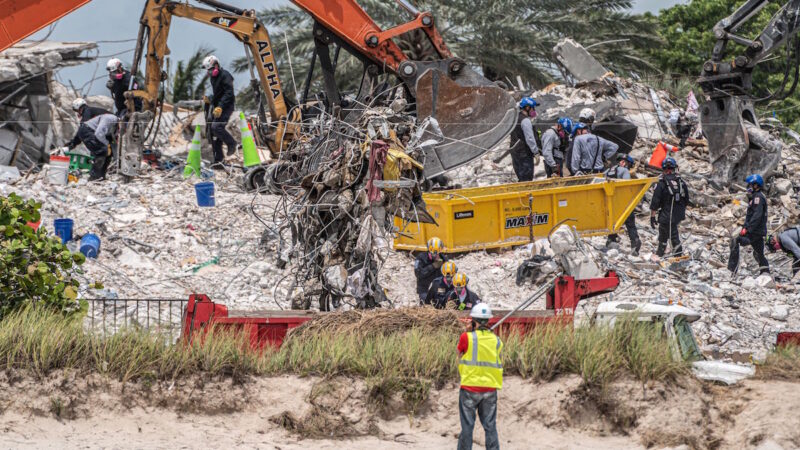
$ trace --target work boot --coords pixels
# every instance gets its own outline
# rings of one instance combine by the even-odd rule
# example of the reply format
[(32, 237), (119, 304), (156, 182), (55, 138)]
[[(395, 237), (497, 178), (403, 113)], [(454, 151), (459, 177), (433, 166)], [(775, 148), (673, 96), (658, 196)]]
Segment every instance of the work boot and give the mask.
[(662, 257), (663, 257), (666, 250), (667, 244), (668, 243), (663, 243), (659, 242), (656, 253), (657, 256)]
[(632, 254), (634, 256), (638, 256), (640, 251), (641, 247), (642, 244), (640, 240), (635, 241), (631, 242)]
[(227, 146), (227, 157), (230, 157), (236, 154), (237, 150), (237, 147), (241, 147), (240, 145), (236, 147)]

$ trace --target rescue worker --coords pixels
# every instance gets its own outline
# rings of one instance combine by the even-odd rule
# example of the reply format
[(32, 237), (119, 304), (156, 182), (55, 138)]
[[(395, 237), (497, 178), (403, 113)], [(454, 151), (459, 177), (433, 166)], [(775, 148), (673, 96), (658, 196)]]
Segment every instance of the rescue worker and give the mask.
[(214, 159), (214, 164), (221, 164), (225, 157), (222, 150), (223, 142), (227, 148), (227, 155), (231, 156), (236, 152), (237, 144), (232, 135), (227, 131), (226, 127), (235, 107), (235, 95), (233, 77), (227, 70), (222, 69), (216, 56), (210, 55), (204, 59), (202, 66), (208, 71), (213, 93), (212, 98), (204, 97), (204, 101), (211, 108), (212, 118), (210, 126)]
[(764, 182), (761, 174), (752, 174), (745, 179), (748, 186), (747, 195), (749, 199), (745, 222), (738, 235), (732, 240), (728, 265), (728, 269), (733, 273), (737, 272), (739, 264), (739, 251), (741, 245), (750, 245), (753, 250), (753, 254), (759, 265), (759, 270), (761, 274), (769, 273), (769, 264), (764, 254), (764, 244), (767, 233), (767, 217), (768, 211), (767, 200), (762, 191)]
[(532, 123), (532, 119), (536, 117), (536, 112), (535, 107), (539, 105), (533, 98), (525, 97), (519, 103), (520, 112), (516, 127), (512, 130), (510, 144), (511, 142), (510, 152), (512, 160), (512, 164), (517, 178), (520, 182), (533, 180), (534, 168), (534, 155), (539, 154), (539, 148), (537, 144), (536, 135)]
[(588, 127), (583, 123), (579, 123), (574, 126), (575, 137), (573, 139), (573, 150), (572, 155), (571, 168), (575, 169), (575, 175), (580, 175), (594, 173), (602, 173), (605, 161), (612, 157), (619, 149), (618, 145), (601, 137), (591, 134)]
[(91, 153), (93, 160), (89, 181), (104, 179), (110, 161), (111, 151), (111, 144), (115, 133), (115, 129), (119, 119), (115, 114), (106, 113), (95, 117), (81, 124), (77, 133), (78, 143), (82, 142)]
[(414, 269), (417, 285), (417, 292), (421, 303), (424, 303), (431, 285), (440, 272), (443, 263), (447, 260), (446, 256), (441, 253), (444, 248), (442, 241), (437, 237), (433, 237), (427, 241), (427, 251), (417, 255), (414, 265)]
[(470, 310), (481, 301), (480, 297), (473, 291), (467, 287), (469, 280), (466, 274), (459, 272), (453, 277), (452, 286), (453, 286), (449, 296), (442, 308), (436, 308), (440, 309), (450, 307), (450, 302), (452, 302), (456, 310)]
[(675, 173), (677, 166), (677, 160), (667, 156), (662, 163), (663, 174), (659, 179), (653, 194), (650, 207), (651, 211), (650, 224), (653, 229), (658, 228), (658, 246), (656, 254), (660, 257), (664, 256), (668, 242), (672, 244), (672, 256), (682, 256), (682, 249), (678, 226), (685, 218), (685, 211), (689, 201), (689, 193), (687, 184)]
[[(631, 179), (630, 170), (634, 165), (635, 161), (630, 155), (626, 155), (620, 159), (618, 165), (607, 170), (605, 174), (607, 178), (612, 179), (627, 180)], [(635, 214), (632, 212), (625, 221), (625, 225), (630, 241), (633, 256), (638, 256), (641, 247), (641, 243), (635, 221)], [(606, 246), (613, 242), (619, 242), (618, 234), (610, 234), (607, 239)]]
[(543, 133), (541, 138), (542, 146), (542, 154), (545, 164), (545, 171), (548, 178), (557, 177), (561, 177), (563, 172), (563, 164), (565, 153), (569, 144), (569, 135), (572, 131), (572, 122), (570, 118), (563, 117), (558, 119), (556, 124), (548, 129)]
[(472, 330), (461, 334), (457, 347), (460, 359), (459, 364), (460, 383), (459, 406), (461, 429), (457, 446), (458, 450), (472, 450), (473, 432), (477, 413), (485, 432), (485, 450), (499, 450), (499, 440), (496, 426), (497, 406), (497, 389), (502, 389), (503, 379), (502, 353), (503, 344), (499, 337), (489, 330), (488, 324), (493, 315), (491, 309), (486, 303), (480, 303), (472, 307), (470, 315), (472, 319)]
[(430, 287), (423, 303), (426, 305), (433, 305), (438, 309), (442, 309), (445, 307), (447, 300), (451, 295), (453, 288), (453, 278), (457, 272), (456, 264), (451, 261), (445, 261), (440, 268), (441, 276), (435, 278)]
[(596, 117), (596, 113), (593, 109), (589, 108), (583, 108), (579, 114), (579, 121), (587, 126), (591, 131), (593, 128), (593, 124)]
[[(111, 114), (110, 112), (102, 108), (89, 106), (83, 98), (77, 98), (72, 103), (72, 108), (76, 113), (81, 124), (98, 116), (105, 114)], [(79, 135), (79, 130), (78, 130), (72, 140), (67, 145), (67, 150), (71, 150), (78, 146), (81, 142)]]
[[(111, 58), (107, 63), (107, 70), (109, 74), (109, 79), (107, 86), (114, 101), (117, 117), (121, 119), (124, 118), (128, 111), (124, 94), (126, 91), (139, 89), (138, 82), (134, 79), (131, 85), (131, 73), (123, 67), (122, 61), (116, 58)], [(134, 102), (135, 110), (139, 112), (142, 108), (142, 100), (138, 97)]]
[(780, 233), (777, 236), (773, 235), (769, 236), (767, 243), (768, 243), (768, 249), (772, 252), (782, 250), (793, 258), (792, 271), (793, 276), (800, 272), (800, 226), (796, 226)]

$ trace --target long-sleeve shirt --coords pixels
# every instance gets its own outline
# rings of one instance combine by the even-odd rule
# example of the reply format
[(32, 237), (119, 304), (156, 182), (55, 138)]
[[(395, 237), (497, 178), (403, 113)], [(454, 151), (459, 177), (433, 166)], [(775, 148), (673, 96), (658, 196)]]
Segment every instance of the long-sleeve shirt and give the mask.
[(748, 234), (764, 236), (767, 234), (767, 199), (761, 191), (756, 191), (749, 202), (744, 226)]
[(607, 178), (614, 179), (626, 180), (631, 179), (630, 171), (626, 168), (618, 165), (607, 170), (605, 174)]
[(104, 114), (91, 119), (83, 124), (93, 130), (95, 138), (104, 145), (108, 145), (109, 141), (106, 137), (113, 129), (113, 127), (117, 124), (118, 120), (117, 116), (110, 114)]
[(780, 245), (783, 251), (794, 256), (794, 260), (800, 260), (800, 227), (795, 227), (779, 234)]
[(235, 106), (235, 94), (233, 77), (227, 70), (221, 69), (219, 75), (215, 77), (211, 77), (211, 82), (213, 94), (213, 98), (211, 100), (212, 107), (220, 107), (223, 111), (228, 110), (233, 110)]
[(658, 221), (661, 223), (679, 222), (685, 219), (685, 211), (690, 199), (688, 186), (680, 177), (675, 174), (664, 174), (660, 178), (655, 188), (651, 201), (650, 207), (651, 211), (658, 211)]
[(549, 128), (543, 133), (541, 138), (542, 144), (542, 154), (546, 165), (550, 167), (554, 167), (558, 165), (555, 160), (555, 158), (559, 158), (563, 160), (564, 156), (563, 152), (561, 150), (561, 141), (555, 129)]
[(440, 267), (441, 269), (441, 264), (435, 265), (436, 261), (445, 262), (448, 260), (446, 255), (440, 253), (437, 260), (432, 260), (427, 251), (421, 253), (416, 257), (414, 265), (414, 271), (417, 283), (418, 292), (427, 292), (432, 283), (436, 277), (441, 276)]
[(599, 171), (603, 169), (604, 165), (604, 160), (611, 158), (619, 149), (618, 145), (601, 137), (591, 134), (585, 134), (576, 137), (574, 140), (571, 166), (576, 169), (584, 172)]
[[(98, 116), (105, 114), (111, 114), (110, 112), (102, 108), (90, 106), (86, 105), (81, 113), (81, 117), (80, 124), (84, 123)], [(68, 143), (68, 147), (72, 149), (79, 145), (81, 141), (79, 137), (79, 134), (76, 130), (76, 133), (72, 140)]]
[(533, 154), (539, 153), (539, 149), (536, 141), (532, 123), (531, 119), (526, 117), (521, 122), (521, 126), (525, 140), (526, 144)]

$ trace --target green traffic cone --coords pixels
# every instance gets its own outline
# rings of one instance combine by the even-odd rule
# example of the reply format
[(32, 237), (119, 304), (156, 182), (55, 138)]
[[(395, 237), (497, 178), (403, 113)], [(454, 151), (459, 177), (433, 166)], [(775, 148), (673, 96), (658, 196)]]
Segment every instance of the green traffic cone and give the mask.
[(261, 161), (255, 145), (253, 135), (242, 111), (239, 115), (240, 123), (240, 128), (242, 139), (243, 163), (245, 167), (250, 167), (260, 165)]
[(184, 178), (188, 178), (193, 175), (201, 176), (201, 126), (197, 125), (192, 141), (189, 146), (187, 160), (183, 175)]

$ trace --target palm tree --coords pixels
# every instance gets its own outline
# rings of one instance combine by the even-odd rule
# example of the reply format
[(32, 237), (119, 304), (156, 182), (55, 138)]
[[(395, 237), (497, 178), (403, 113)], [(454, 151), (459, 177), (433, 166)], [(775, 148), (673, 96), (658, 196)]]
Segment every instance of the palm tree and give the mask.
[(202, 98), (208, 76), (202, 67), (202, 62), (205, 57), (211, 54), (215, 50), (205, 47), (199, 47), (187, 61), (178, 61), (175, 73), (172, 79), (170, 97), (170, 102), (175, 103), (182, 100), (196, 100)]
[[(571, 37), (586, 46), (598, 44), (591, 49), (594, 56), (610, 69), (620, 73), (654, 71), (655, 67), (647, 60), (645, 50), (659, 44), (659, 38), (646, 18), (629, 14), (631, 0), (426, 0), (418, 2), (421, 9), (428, 9), (433, 13), (440, 32), (451, 51), (471, 64), (480, 67), (487, 78), (498, 80), (513, 79), (517, 74), (539, 88), (551, 82), (559, 75), (552, 57), (552, 49), (561, 38)], [(285, 50), (277, 52), (280, 73), (285, 89), (295, 99), (297, 93), (291, 83), (286, 45), (290, 48), (295, 81), (301, 83), (307, 70), (314, 47), (311, 31), (313, 23), (309, 15), (291, 6), (281, 6), (260, 11), (258, 17), (273, 33), (273, 47)], [(396, 25), (398, 21), (408, 19), (393, 1), (385, 0), (358, 0), (360, 4), (383, 29)], [(433, 57), (433, 50), (422, 32), (415, 32), (398, 37), (394, 40), (412, 59), (423, 60)], [(342, 52), (337, 69), (337, 80), (344, 91), (358, 86), (362, 68), (357, 60)], [(246, 62), (239, 60), (233, 68), (246, 70)], [(315, 90), (320, 88), (320, 77), (317, 72)]]

